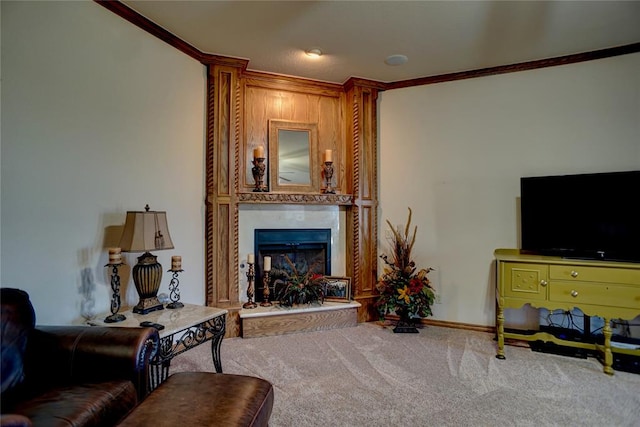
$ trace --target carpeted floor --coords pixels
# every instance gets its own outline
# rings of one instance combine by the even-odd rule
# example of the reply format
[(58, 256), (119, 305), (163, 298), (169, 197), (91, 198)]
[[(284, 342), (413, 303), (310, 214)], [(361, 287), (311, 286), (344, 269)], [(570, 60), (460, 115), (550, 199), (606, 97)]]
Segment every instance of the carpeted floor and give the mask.
[[(396, 334), (376, 323), (366, 323), (352, 328), (251, 339), (233, 338), (223, 340), (221, 353), (224, 372), (262, 377), (275, 385), (275, 400), (270, 427), (398, 426), (640, 426), (640, 375), (617, 371), (611, 378), (602, 372), (602, 365), (594, 358), (582, 359), (534, 352), (525, 347), (506, 346), (506, 360), (495, 359), (496, 344), (492, 334), (431, 326), (424, 327), (419, 334)], [(172, 362), (171, 373), (182, 371), (214, 371), (209, 345), (204, 344), (178, 356)]]

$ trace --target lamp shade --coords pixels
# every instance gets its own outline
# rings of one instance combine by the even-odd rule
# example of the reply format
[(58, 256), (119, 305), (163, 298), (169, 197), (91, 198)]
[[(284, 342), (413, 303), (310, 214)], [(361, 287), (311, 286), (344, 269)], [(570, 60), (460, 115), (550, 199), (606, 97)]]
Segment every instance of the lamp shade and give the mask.
[(166, 212), (158, 211), (128, 211), (122, 236), (119, 245), (123, 252), (148, 252), (153, 250), (174, 249), (168, 228)]

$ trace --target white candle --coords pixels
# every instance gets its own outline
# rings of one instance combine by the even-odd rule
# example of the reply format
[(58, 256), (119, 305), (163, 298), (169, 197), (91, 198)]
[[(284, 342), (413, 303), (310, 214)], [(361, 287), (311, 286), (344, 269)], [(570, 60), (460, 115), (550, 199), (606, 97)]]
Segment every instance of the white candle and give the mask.
[(180, 270), (182, 269), (181, 260), (182, 262), (182, 257), (180, 256), (172, 256), (171, 261), (172, 270)]
[(254, 147), (253, 154), (254, 159), (260, 158), (264, 158), (265, 157), (264, 152), (264, 148), (262, 145), (255, 148)]
[(326, 149), (324, 153), (324, 162), (332, 162), (332, 150), (330, 149)]
[(271, 269), (271, 257), (269, 256), (265, 256), (264, 259), (264, 271), (270, 271)]
[(255, 257), (253, 253), (249, 253), (248, 255), (247, 262), (250, 264), (254, 264), (255, 262)]
[(112, 264), (118, 264), (122, 263), (122, 261), (121, 248), (109, 248), (109, 263)]

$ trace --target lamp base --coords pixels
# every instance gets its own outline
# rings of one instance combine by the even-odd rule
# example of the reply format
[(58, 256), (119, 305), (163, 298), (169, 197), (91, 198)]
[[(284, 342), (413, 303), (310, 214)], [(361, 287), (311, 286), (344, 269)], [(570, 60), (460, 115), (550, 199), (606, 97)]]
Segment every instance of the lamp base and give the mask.
[(165, 309), (164, 308), (163, 304), (158, 300), (157, 295), (153, 297), (145, 298), (141, 298), (137, 305), (131, 310), (135, 313), (144, 315), (154, 311)]
[(157, 294), (159, 289), (162, 276), (162, 268), (161, 264), (157, 262), (157, 257), (148, 252), (146, 252), (138, 258), (138, 263), (132, 268), (132, 275), (139, 297), (139, 301), (132, 311), (139, 314), (147, 314), (154, 311), (165, 309), (158, 299)]

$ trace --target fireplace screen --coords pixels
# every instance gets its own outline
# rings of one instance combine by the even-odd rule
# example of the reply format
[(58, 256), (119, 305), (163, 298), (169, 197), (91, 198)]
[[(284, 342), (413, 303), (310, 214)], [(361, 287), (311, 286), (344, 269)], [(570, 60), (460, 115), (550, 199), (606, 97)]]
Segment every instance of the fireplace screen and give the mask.
[(287, 259), (293, 264), (299, 274), (305, 274), (310, 268), (312, 272), (325, 275), (331, 275), (331, 229), (255, 229), (254, 240), (256, 257), (255, 300), (259, 302), (263, 300), (263, 278), (264, 256), (270, 256), (272, 260), (270, 279), (270, 300), (274, 300), (279, 293), (283, 284), (284, 272), (291, 273), (292, 268)]

